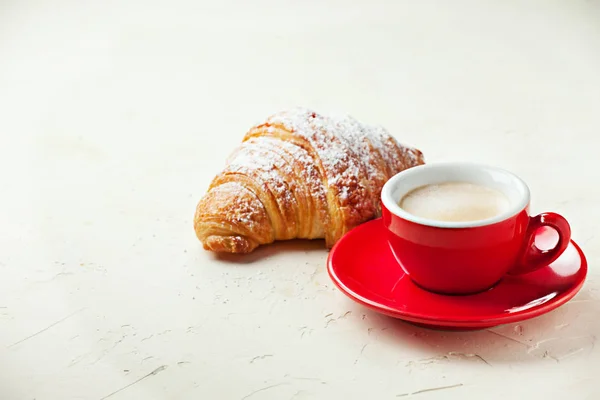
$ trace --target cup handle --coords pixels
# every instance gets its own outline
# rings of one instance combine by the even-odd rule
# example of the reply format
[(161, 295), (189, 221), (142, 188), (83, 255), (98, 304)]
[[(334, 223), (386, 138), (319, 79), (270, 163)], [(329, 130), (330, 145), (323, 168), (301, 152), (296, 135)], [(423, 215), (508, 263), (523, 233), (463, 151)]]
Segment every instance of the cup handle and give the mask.
[[(525, 246), (521, 253), (520, 262), (508, 273), (513, 275), (529, 273), (548, 265), (554, 261), (565, 251), (569, 244), (571, 236), (571, 231), (570, 226), (566, 219), (559, 214), (548, 212), (531, 217), (528, 225), (525, 240)], [(551, 249), (545, 250), (540, 250), (535, 244), (536, 231), (540, 228), (546, 226), (550, 227), (556, 231), (559, 236), (557, 244)]]

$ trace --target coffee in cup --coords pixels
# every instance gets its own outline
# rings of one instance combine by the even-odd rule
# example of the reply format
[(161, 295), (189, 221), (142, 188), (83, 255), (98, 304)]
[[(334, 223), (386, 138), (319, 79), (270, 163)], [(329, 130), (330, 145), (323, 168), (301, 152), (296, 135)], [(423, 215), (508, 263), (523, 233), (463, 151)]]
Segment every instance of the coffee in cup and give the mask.
[[(529, 216), (530, 190), (524, 181), (511, 172), (495, 167), (470, 163), (457, 162), (427, 164), (407, 169), (389, 179), (384, 186), (381, 194), (383, 223), (388, 232), (388, 244), (400, 266), (413, 282), (430, 291), (447, 294), (467, 294), (479, 292), (490, 288), (508, 274), (524, 274), (549, 265), (563, 253), (570, 241), (570, 226), (564, 217), (552, 212)], [(551, 249), (540, 249), (535, 246), (536, 231), (543, 227), (550, 227), (558, 233), (558, 243)]]
[(425, 185), (412, 190), (402, 197), (399, 203), (400, 207), (409, 213), (422, 218), (433, 220), (455, 222), (483, 220), (491, 218), (503, 213), (511, 206), (508, 197), (499, 190), (489, 187), (468, 182), (454, 181)]

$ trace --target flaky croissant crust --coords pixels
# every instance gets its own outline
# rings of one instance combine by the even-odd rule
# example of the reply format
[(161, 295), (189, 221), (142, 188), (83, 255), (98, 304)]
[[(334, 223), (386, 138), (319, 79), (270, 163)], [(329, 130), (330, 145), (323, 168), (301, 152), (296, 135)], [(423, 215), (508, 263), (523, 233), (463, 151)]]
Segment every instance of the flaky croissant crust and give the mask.
[(295, 109), (271, 115), (266, 121), (251, 128), (244, 137), (242, 143), (230, 156), (223, 171), (213, 179), (206, 194), (197, 205), (194, 221), (194, 228), (205, 249), (218, 252), (245, 253), (253, 251), (257, 246), (279, 240), (325, 238), (326, 247), (332, 247), (340, 237), (354, 227), (380, 215), (380, 193), (383, 185), (390, 177), (403, 170), (424, 163), (423, 154), (418, 149), (400, 144), (381, 127), (364, 125), (349, 116), (324, 116), (307, 109)]

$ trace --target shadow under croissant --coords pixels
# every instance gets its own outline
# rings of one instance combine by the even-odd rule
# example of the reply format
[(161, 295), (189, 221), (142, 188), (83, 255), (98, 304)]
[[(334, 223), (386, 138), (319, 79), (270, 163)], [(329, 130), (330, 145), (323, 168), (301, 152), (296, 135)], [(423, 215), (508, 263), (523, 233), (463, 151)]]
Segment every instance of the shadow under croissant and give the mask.
[(293, 240), (288, 240), (276, 241), (270, 244), (260, 246), (250, 253), (246, 254), (215, 253), (214, 257), (223, 262), (238, 264), (249, 264), (261, 261), (267, 259), (272, 256), (281, 253), (291, 254), (310, 251), (320, 251), (325, 254), (330, 250), (326, 248), (324, 239), (295, 239)]

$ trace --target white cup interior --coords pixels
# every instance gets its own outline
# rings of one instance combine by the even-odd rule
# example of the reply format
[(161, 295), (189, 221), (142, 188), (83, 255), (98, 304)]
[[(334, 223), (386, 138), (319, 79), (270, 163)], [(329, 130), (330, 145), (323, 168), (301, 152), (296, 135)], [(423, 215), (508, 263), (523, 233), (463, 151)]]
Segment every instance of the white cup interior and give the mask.
[[(382, 201), (385, 207), (392, 213), (410, 221), (424, 225), (451, 228), (458, 228), (482, 226), (499, 222), (515, 215), (528, 206), (530, 199), (529, 189), (523, 180), (512, 173), (500, 168), (480, 164), (457, 162), (433, 163), (410, 168), (394, 176), (387, 181), (382, 190)], [(510, 204), (509, 209), (503, 213), (488, 219), (462, 222), (450, 222), (425, 219), (411, 214), (402, 209), (398, 203), (407, 193), (424, 185), (445, 183), (443, 182), (466, 182), (489, 187), (500, 191), (508, 197)]]

